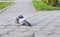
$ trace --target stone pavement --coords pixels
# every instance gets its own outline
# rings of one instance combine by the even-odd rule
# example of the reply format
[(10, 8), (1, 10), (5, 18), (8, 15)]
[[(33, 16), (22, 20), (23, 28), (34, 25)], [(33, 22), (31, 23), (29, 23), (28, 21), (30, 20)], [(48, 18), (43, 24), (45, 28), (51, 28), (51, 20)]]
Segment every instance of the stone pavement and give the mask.
[[(0, 37), (60, 37), (60, 11), (55, 10), (57, 11), (41, 11), (39, 12), (35, 11), (31, 3), (31, 0), (16, 0), (15, 2), (17, 3), (15, 4), (6, 10), (2, 13), (0, 15)], [(20, 25), (15, 23), (15, 18), (19, 15), (23, 15), (33, 26), (32, 27), (26, 26), (18, 26)]]
[(17, 26), (17, 23), (15, 26), (15, 23), (9, 23), (6, 25), (0, 25), (0, 37), (60, 37), (60, 11), (46, 11), (48, 12), (44, 12), (36, 13), (34, 16), (34, 14), (30, 17), (27, 18), (27, 19), (32, 25), (36, 25), (31, 27), (27, 26)]

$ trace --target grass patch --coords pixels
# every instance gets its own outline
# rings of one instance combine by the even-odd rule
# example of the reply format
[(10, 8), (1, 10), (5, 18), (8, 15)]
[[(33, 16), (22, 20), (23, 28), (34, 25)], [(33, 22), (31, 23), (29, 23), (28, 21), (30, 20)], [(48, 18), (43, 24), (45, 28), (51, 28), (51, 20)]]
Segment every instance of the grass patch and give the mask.
[(58, 6), (56, 7), (50, 6), (44, 3), (40, 0), (33, 0), (32, 2), (35, 8), (35, 9), (39, 11), (40, 10), (60, 10), (60, 0), (58, 2)]
[(0, 10), (1, 10), (9, 5), (10, 5), (14, 2), (0, 2)]

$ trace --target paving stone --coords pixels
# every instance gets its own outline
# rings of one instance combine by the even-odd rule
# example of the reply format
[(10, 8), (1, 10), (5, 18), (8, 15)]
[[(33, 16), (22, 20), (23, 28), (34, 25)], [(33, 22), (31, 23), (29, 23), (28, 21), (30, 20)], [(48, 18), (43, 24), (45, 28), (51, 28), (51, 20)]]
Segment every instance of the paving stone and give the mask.
[(8, 23), (4, 23), (0, 26), (9, 26), (13, 24), (6, 22)]
[[(52, 23), (52, 20), (53, 22), (55, 18), (57, 18), (56, 14), (53, 15), (45, 19), (44, 21), (40, 22), (40, 24), (48, 24)], [(53, 17), (54, 16), (56, 17)]]
[(8, 26), (2, 29), (0, 29), (0, 34), (3, 34), (13, 30), (17, 27), (15, 26)]
[(57, 25), (55, 26), (58, 28), (60, 28), (60, 23)]
[(35, 37), (50, 37), (47, 35), (45, 35), (38, 32), (39, 33), (36, 32), (34, 36)]
[(50, 34), (55, 33), (53, 31), (45, 30), (46, 31), (43, 30), (41, 31), (37, 33), (39, 33), (47, 35)]
[(44, 28), (43, 31), (53, 31), (55, 29), (53, 28)]
[(34, 37), (33, 34), (34, 36), (34, 32), (28, 31), (23, 34), (27, 36), (24, 37)]
[(0, 34), (4, 34), (8, 32), (9, 31), (13, 31), (9, 29), (1, 29), (0, 32)]
[(7, 35), (3, 35), (3, 37), (33, 37), (33, 32), (27, 31), (29, 32), (20, 33), (22, 32), (13, 32)]
[(7, 26), (5, 27), (10, 29), (11, 27), (11, 29), (16, 28), (17, 28), (17, 26), (11, 25), (12, 26)]
[(5, 26), (0, 26), (0, 30), (1, 29), (5, 28)]
[(51, 34), (53, 35), (49, 35), (52, 37), (60, 37), (60, 34)]
[(10, 30), (5, 28), (4, 29), (0, 29), (0, 34), (2, 34), (6, 33), (8, 33), (6, 32)]
[[(44, 12), (43, 14), (34, 16), (33, 18), (29, 18), (30, 20), (28, 21), (32, 21), (30, 22), (36, 24), (41, 23), (47, 19), (48, 19), (48, 17), (53, 15), (55, 13), (49, 13), (51, 14), (48, 13), (44, 15), (43, 16)], [(47, 15), (48, 14), (50, 15)], [(40, 17), (40, 18), (39, 19), (39, 17)]]
[(28, 31), (31, 27), (27, 26), (20, 26), (16, 28), (15, 31), (19, 31), (24, 32)]
[(16, 36), (21, 35), (21, 33), (17, 33), (16, 31), (16, 33), (4, 35), (1, 36), (4, 37), (18, 37)]
[(1, 23), (0, 23), (1, 26), (3, 24)]
[(50, 20), (50, 16), (48, 19), (45, 19), (46, 21), (39, 22), (39, 24), (37, 23), (39, 25), (44, 27), (45, 26), (51, 23), (52, 23), (53, 19), (56, 19), (55, 18), (54, 16), (54, 18), (51, 16), (52, 18)]
[(52, 22), (60, 22), (60, 17), (56, 17), (58, 18)]
[(60, 28), (55, 28), (55, 31), (53, 31), (54, 33), (59, 34), (60, 34)]
[(41, 30), (40, 27), (36, 26), (33, 26), (33, 27), (29, 29), (29, 31), (34, 32), (40, 31)]

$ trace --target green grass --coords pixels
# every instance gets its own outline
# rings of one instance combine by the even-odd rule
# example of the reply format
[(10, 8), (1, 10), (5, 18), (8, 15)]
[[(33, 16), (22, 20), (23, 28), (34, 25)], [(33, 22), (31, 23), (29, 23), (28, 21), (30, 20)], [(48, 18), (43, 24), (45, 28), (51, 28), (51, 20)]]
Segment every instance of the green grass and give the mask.
[(50, 6), (44, 3), (40, 0), (36, 1), (38, 0), (33, 0), (32, 2), (35, 8), (35, 9), (39, 11), (40, 10), (60, 10), (60, 0), (58, 2), (58, 6), (56, 7)]
[(9, 5), (13, 3), (14, 2), (0, 2), (0, 10), (1, 10)]

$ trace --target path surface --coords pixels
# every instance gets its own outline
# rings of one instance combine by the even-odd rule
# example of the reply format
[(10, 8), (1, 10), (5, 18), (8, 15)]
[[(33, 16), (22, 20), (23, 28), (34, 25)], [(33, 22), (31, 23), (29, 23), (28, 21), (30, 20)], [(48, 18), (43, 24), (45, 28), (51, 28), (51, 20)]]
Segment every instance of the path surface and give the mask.
[[(31, 1), (32, 0), (15, 0), (16, 4), (15, 4), (6, 10), (2, 13), (0, 15), (0, 37), (60, 37), (60, 11), (46, 11), (36, 12), (33, 7)], [(15, 18), (19, 15), (24, 15), (24, 16), (32, 25), (36, 25), (31, 27), (27, 26), (16, 26), (19, 24), (15, 24)]]

